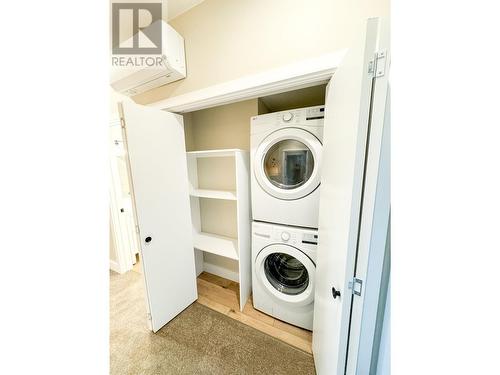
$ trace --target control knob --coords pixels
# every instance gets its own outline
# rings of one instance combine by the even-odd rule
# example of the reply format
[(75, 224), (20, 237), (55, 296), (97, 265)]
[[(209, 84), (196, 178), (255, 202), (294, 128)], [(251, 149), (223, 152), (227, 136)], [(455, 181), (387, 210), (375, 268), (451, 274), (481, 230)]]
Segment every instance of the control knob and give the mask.
[(290, 239), (290, 233), (288, 232), (282, 232), (281, 235), (281, 239), (286, 242), (287, 241)]
[(285, 122), (290, 122), (293, 118), (293, 113), (289, 112), (282, 114), (282, 120)]

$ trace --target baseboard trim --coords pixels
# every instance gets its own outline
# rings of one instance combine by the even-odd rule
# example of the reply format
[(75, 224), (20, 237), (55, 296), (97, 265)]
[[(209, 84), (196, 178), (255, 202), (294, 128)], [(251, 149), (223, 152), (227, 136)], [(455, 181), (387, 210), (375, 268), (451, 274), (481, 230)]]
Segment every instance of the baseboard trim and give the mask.
[(118, 262), (111, 260), (110, 261), (110, 269), (115, 272), (122, 274), (123, 273), (120, 267)]
[(237, 272), (232, 271), (226, 268), (215, 265), (210, 263), (204, 262), (203, 265), (203, 270), (206, 272), (225, 278), (235, 282), (239, 283), (239, 273)]

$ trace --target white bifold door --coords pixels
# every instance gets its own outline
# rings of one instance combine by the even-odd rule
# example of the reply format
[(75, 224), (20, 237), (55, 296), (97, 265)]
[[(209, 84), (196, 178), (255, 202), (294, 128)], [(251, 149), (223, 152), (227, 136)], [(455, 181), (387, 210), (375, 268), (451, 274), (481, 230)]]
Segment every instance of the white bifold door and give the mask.
[[(313, 351), (316, 370), (319, 375), (328, 374), (353, 374), (358, 371), (347, 370), (348, 356), (356, 353), (348, 353), (350, 326), (352, 322), (352, 308), (353, 296), (353, 286), (356, 292), (363, 292), (359, 283), (351, 284), (355, 275), (356, 265), (360, 241), (360, 231), (362, 220), (369, 220), (363, 216), (368, 205), (363, 206), (366, 182), (368, 153), (380, 146), (380, 140), (374, 140), (373, 133), (380, 135), (383, 124), (383, 118), (373, 122), (372, 116), (373, 112), (384, 112), (386, 91), (379, 88), (375, 91), (376, 81), (380, 78), (387, 79), (384, 69), (388, 69), (387, 53), (388, 49), (387, 40), (381, 37), (381, 28), (387, 25), (378, 19), (369, 19), (364, 31), (359, 33), (358, 40), (348, 51), (329, 83), (326, 97), (320, 196), (319, 229), (319, 241), (317, 254), (315, 304), (313, 335)], [(377, 100), (379, 95), (384, 95), (383, 100)], [(369, 232), (371, 226), (366, 226)]]
[(151, 329), (154, 333), (197, 299), (197, 293), (190, 204), (189, 197), (188, 178), (183, 120), (182, 116), (123, 101), (120, 105), (120, 114), (124, 136), (124, 142), (127, 149), (131, 190), (134, 201), (136, 220), (138, 224), (140, 245)]

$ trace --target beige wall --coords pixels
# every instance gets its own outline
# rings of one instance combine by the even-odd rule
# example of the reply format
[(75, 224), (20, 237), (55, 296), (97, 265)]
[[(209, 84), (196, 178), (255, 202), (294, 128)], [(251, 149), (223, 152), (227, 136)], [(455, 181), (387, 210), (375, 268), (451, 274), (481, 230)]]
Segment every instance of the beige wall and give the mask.
[(186, 147), (188, 151), (218, 149), (237, 148), (245, 150), (249, 150), (250, 146), (250, 117), (259, 114), (258, 99), (253, 99), (240, 102), (193, 112), (184, 117), (186, 140)]
[[(250, 118), (259, 113), (259, 99), (253, 99), (189, 113), (184, 115), (186, 146), (187, 151), (200, 150), (236, 148), (250, 150)], [(200, 211), (202, 231), (208, 232), (235, 238), (237, 237), (236, 218), (236, 205), (234, 201), (224, 201), (208, 199), (200, 199)], [(207, 158), (198, 160), (198, 187), (208, 189), (236, 190), (236, 182), (234, 158), (229, 157), (225, 158)], [(209, 257), (204, 260), (220, 267), (228, 267), (232, 270), (233, 262), (230, 267), (217, 257)]]
[(169, 22), (185, 39), (187, 71), (187, 78), (134, 97), (135, 102), (145, 104), (258, 72), (347, 47), (354, 34), (361, 30), (367, 17), (389, 16), (389, 0), (213, 0), (207, 0)]
[(193, 151), (195, 150), (194, 143), (194, 139), (192, 121), (192, 113), (185, 113), (187, 114), (183, 114), (183, 118), (185, 137), (186, 151)]

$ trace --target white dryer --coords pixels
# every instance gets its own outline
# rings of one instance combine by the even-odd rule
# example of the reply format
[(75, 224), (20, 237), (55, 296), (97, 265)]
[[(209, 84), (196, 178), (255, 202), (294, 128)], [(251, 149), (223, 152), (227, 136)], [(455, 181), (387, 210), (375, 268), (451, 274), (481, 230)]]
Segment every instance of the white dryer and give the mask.
[(255, 308), (265, 313), (294, 325), (307, 329), (312, 331), (313, 323), (316, 251), (318, 238), (317, 230), (298, 228), (258, 222), (252, 222), (252, 276), (253, 304)]
[(311, 107), (256, 116), (251, 118), (251, 188), (253, 220), (305, 227), (318, 228), (319, 194), (323, 131), (324, 106)]

